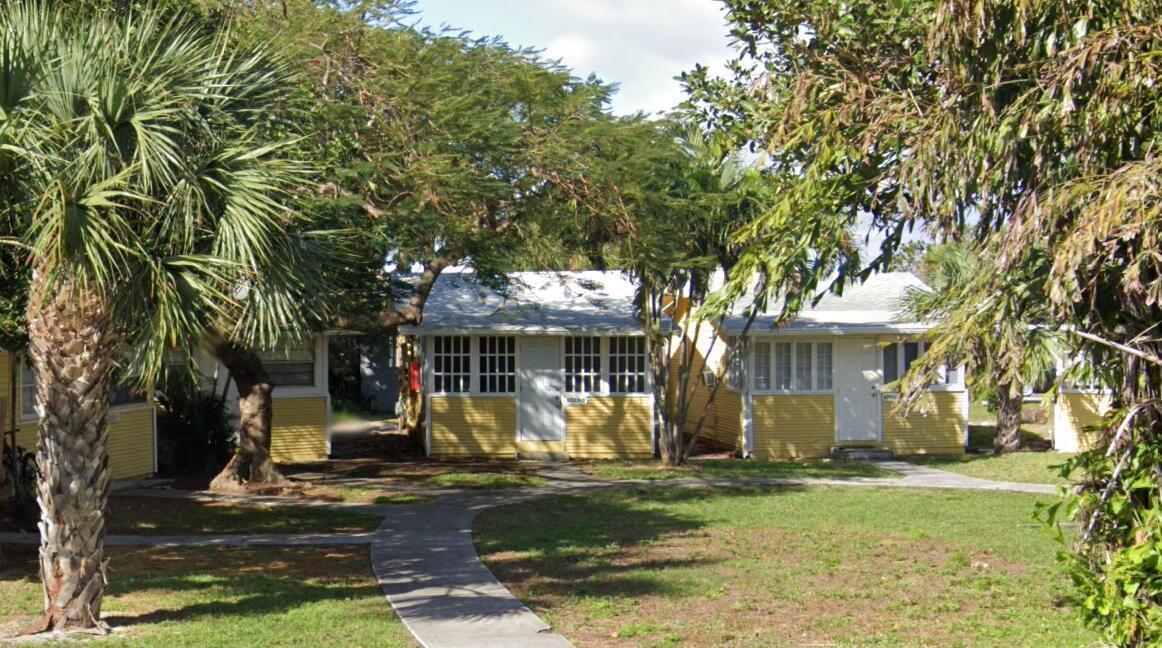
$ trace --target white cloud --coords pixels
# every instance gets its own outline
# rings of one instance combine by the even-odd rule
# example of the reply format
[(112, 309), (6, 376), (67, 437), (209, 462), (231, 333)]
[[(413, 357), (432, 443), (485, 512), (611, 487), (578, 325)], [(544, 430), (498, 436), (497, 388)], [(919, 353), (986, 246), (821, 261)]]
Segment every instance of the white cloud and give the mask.
[(618, 113), (665, 111), (675, 106), (683, 97), (679, 83), (672, 77), (701, 63), (719, 71), (731, 53), (722, 5), (716, 0), (472, 0), (420, 0), (421, 19), (433, 25), (443, 22), (481, 34), (500, 35), (514, 45), (543, 48), (547, 57), (558, 58), (582, 78), (594, 71), (602, 80), (619, 83), (620, 89), (612, 104)]

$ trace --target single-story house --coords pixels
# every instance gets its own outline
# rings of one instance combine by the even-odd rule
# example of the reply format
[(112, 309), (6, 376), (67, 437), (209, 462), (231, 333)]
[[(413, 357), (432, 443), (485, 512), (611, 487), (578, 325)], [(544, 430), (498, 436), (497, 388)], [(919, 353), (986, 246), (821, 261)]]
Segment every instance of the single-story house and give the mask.
[[(695, 367), (697, 379), (687, 381), (692, 406), (687, 432), (697, 424), (715, 380), (724, 380), (702, 434), (759, 459), (796, 459), (828, 456), (835, 448), (869, 448), (887, 450), (899, 455), (963, 453), (967, 442), (969, 397), (963, 366), (944, 367), (915, 410), (903, 415), (894, 410), (897, 395), (891, 386), (926, 349), (921, 335), (931, 327), (929, 323), (900, 321), (901, 302), (909, 290), (927, 288), (919, 278), (907, 271), (875, 274), (862, 283), (847, 286), (842, 295), (824, 294), (819, 301), (776, 327), (778, 303), (758, 315), (745, 333), (749, 303), (741, 303), (718, 327), (704, 322), (695, 344), (701, 353)], [(722, 366), (726, 348), (740, 345), (729, 367)], [(683, 334), (694, 335), (696, 323), (683, 325)]]
[[(113, 395), (108, 416), (108, 436), (107, 445), (110, 472), (113, 479), (128, 479), (152, 476), (157, 468), (156, 408), (151, 393), (118, 388)], [(40, 416), (38, 412), (34, 374), (23, 353), (0, 349), (0, 431), (7, 433), (15, 429), (16, 446), (35, 453)]]
[[(331, 452), (330, 422), (331, 402), (328, 384), (328, 338), (333, 332), (315, 334), (299, 342), (285, 344), (280, 348), (258, 353), (272, 382), (273, 416), (271, 432), (271, 452), (275, 462), (311, 461), (325, 459)], [(202, 351), (197, 356), (198, 370), (219, 392), (226, 387), (229, 373), (218, 361)], [(233, 413), (238, 411), (236, 386), (230, 380), (227, 402)]]
[[(1086, 385), (1067, 380), (1062, 383), (1053, 403), (1053, 417), (1052, 424), (1054, 449), (1063, 452), (1079, 452), (1092, 449), (1100, 442), (1099, 435), (1089, 428), (1099, 425), (1112, 406), (1112, 391), (1095, 380)], [(1059, 375), (1064, 372), (1068, 361), (1064, 358), (1059, 358), (1057, 370)]]
[(542, 456), (582, 458), (651, 457), (656, 449), (653, 432), (654, 403), (643, 330), (634, 312), (634, 283), (620, 272), (514, 272), (495, 285), (480, 280), (471, 271), (445, 271), (433, 286), (420, 326), (401, 327), (400, 333), (412, 337), (422, 363), (421, 387), (425, 405), (425, 449), (428, 456), (503, 458)]

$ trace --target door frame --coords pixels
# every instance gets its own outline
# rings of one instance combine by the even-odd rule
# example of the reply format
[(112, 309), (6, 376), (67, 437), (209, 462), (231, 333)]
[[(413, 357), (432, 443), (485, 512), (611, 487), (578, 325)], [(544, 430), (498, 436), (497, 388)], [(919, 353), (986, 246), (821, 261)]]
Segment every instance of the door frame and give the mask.
[[(516, 349), (516, 439), (518, 443), (527, 442), (562, 443), (566, 442), (566, 421), (564, 397), (564, 383), (563, 340), (562, 336), (546, 335), (540, 336), (518, 335)], [(560, 415), (560, 439), (539, 439), (525, 438), (522, 418), (522, 403), (524, 393), (522, 375), (523, 366), (522, 359), (526, 356), (522, 351), (522, 345), (528, 337), (542, 337), (548, 340), (555, 340), (557, 344), (557, 353), (553, 355), (557, 360), (558, 385), (562, 388), (557, 396)]]
[[(835, 425), (834, 440), (837, 445), (848, 444), (852, 445), (867, 444), (879, 444), (884, 442), (883, 401), (883, 379), (882, 350), (880, 346), (878, 337), (866, 337), (873, 349), (874, 358), (873, 369), (876, 374), (875, 396), (874, 401), (876, 434), (874, 439), (853, 440), (840, 438), (841, 423), (840, 406), (840, 400), (841, 390), (839, 381), (835, 380), (834, 397), (834, 409)], [(837, 351), (847, 343), (860, 341), (858, 337), (837, 336), (834, 341), (833, 349)], [(833, 367), (841, 366), (837, 361), (839, 353), (833, 359)], [(834, 379), (839, 379), (841, 374), (835, 371)]]

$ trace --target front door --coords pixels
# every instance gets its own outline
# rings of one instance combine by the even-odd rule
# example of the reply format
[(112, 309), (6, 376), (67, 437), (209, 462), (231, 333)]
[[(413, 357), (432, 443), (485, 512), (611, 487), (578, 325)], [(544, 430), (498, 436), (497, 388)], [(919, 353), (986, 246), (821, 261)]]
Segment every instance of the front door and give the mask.
[(881, 432), (879, 350), (873, 338), (839, 338), (834, 342), (837, 442), (874, 442), (880, 440)]
[(519, 340), (519, 397), (520, 441), (560, 441), (564, 439), (563, 384), (561, 338), (544, 336), (521, 336)]

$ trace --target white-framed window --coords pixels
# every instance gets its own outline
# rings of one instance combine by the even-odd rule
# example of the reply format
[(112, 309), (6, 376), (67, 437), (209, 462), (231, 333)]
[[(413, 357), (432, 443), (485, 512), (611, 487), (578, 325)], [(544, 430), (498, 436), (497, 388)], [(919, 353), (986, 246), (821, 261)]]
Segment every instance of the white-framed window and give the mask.
[(746, 368), (746, 344), (734, 335), (726, 339), (726, 353), (728, 357), (728, 362), (726, 372), (726, 383), (729, 388), (736, 390), (741, 390), (745, 388)]
[(601, 381), (602, 367), (602, 346), (600, 337), (575, 337), (565, 337), (564, 343), (565, 381), (565, 392), (570, 393), (600, 393), (602, 389)]
[(466, 393), (470, 391), (471, 381), (471, 362), (472, 356), (469, 336), (437, 336), (432, 339), (432, 363), (433, 385), (435, 393)]
[(833, 389), (833, 346), (831, 342), (815, 344), (816, 358), (817, 359), (816, 366), (815, 381), (816, 389), (820, 391), (829, 391)]
[(20, 363), (20, 391), (19, 395), (20, 401), (20, 415), (22, 419), (33, 419), (38, 417), (36, 383), (36, 375), (32, 365), (27, 359), (23, 359)]
[(644, 393), (646, 389), (646, 366), (645, 343), (644, 337), (638, 336), (621, 336), (609, 338), (609, 393)]
[[(890, 344), (882, 348), (883, 376), (885, 384), (895, 382), (910, 369), (914, 362), (928, 350), (928, 344), (924, 341), (907, 342)], [(958, 365), (941, 365), (937, 370), (937, 375), (930, 385), (939, 386), (957, 387), (963, 385), (963, 377)]]
[(260, 351), (259, 356), (273, 387), (315, 387), (315, 357), (313, 341), (308, 339), (300, 342), (286, 344), (279, 348), (271, 350)]
[(772, 388), (778, 391), (790, 391), (792, 384), (792, 371), (793, 367), (792, 350), (792, 344), (789, 342), (776, 342), (773, 347), (774, 351), (773, 368), (774, 377)]
[(516, 392), (516, 365), (515, 336), (487, 336), (478, 338), (478, 359), (479, 392), (485, 394), (511, 394)]
[(759, 391), (765, 391), (771, 389), (771, 344), (768, 342), (757, 342), (754, 346), (754, 388)]
[(754, 390), (758, 392), (830, 392), (833, 387), (833, 347), (831, 343), (800, 341), (755, 342), (754, 364), (755, 368)]

